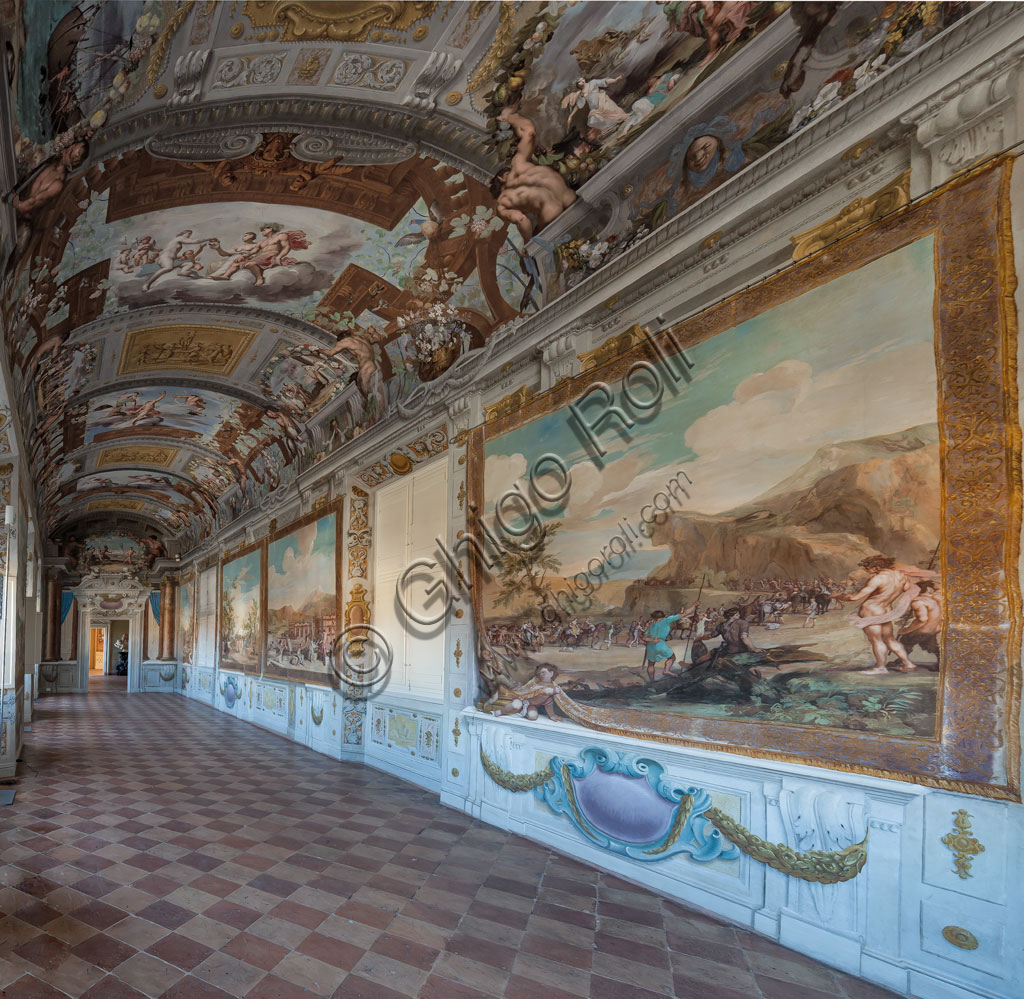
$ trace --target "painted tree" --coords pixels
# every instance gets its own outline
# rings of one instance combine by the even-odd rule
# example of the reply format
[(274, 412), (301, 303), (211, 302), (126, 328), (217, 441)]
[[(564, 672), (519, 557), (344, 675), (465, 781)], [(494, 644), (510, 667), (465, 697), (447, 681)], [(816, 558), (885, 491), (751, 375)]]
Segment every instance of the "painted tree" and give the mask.
[(546, 581), (548, 572), (557, 573), (561, 568), (561, 561), (549, 551), (552, 540), (560, 528), (562, 522), (554, 521), (539, 527), (539, 536), (534, 536), (534, 543), (528, 545), (507, 537), (501, 539), (502, 553), (498, 581), (501, 588), (494, 602), (507, 607), (527, 594), (532, 594), (538, 600), (538, 606), (542, 608), (549, 603)]
[(229, 592), (226, 590), (222, 593), (221, 610), (221, 633), (229, 642), (235, 633), (235, 614), (233, 601)]
[(247, 644), (252, 648), (255, 649), (257, 645), (259, 634), (259, 622), (258, 611), (255, 603), (250, 605), (242, 626), (242, 631)]

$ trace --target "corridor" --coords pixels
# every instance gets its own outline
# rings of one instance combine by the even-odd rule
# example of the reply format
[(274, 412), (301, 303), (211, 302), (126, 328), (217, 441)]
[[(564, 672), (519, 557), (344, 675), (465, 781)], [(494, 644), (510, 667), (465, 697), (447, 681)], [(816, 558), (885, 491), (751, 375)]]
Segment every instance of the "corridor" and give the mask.
[(437, 804), (434, 796), (370, 768), (338, 763), (196, 703), (168, 695), (125, 695), (123, 678), (93, 679), (91, 693), (39, 699), (13, 806), (0, 809), (0, 994), (9, 999), (69, 996), (281, 999), (318, 995), (354, 999), (507, 997), (511, 999), (652, 999), (672, 996), (711, 999), (878, 999), (891, 993), (832, 970), (766, 940), (684, 908)]

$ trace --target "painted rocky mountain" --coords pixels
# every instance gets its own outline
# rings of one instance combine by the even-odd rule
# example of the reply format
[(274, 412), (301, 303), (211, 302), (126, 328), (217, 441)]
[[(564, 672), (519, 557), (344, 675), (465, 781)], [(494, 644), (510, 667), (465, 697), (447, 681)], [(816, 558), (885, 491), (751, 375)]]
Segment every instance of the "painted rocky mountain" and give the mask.
[(336, 613), (336, 601), (333, 595), (325, 594), (317, 588), (297, 611), (290, 603), (281, 608), (268, 607), (268, 632), (273, 635), (287, 633), (292, 625), (318, 619)]
[(898, 433), (822, 447), (802, 468), (756, 500), (719, 515), (677, 514), (655, 529), (653, 544), (669, 548), (671, 557), (645, 580), (631, 584), (625, 601), (629, 611), (645, 603), (643, 591), (652, 585), (685, 585), (706, 576), (709, 585), (719, 585), (730, 579), (773, 577), (808, 580), (820, 575), (843, 579), (868, 555), (880, 552), (911, 564), (928, 565), (939, 542), (940, 508), (938, 427), (934, 424), (914, 427)]

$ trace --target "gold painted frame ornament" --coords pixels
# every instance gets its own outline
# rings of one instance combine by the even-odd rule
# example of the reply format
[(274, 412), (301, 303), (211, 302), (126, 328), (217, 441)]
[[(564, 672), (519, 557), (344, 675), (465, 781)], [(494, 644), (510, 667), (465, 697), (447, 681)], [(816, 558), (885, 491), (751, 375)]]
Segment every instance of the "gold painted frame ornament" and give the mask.
[[(939, 402), (942, 533), (938, 562), (943, 578), (942, 668), (938, 693), (939, 715), (935, 737), (899, 737), (820, 726), (676, 715), (632, 708), (602, 709), (574, 700), (558, 689), (554, 703), (581, 726), (618, 735), (905, 780), (962, 793), (1019, 801), (1020, 742), (1019, 729), (1021, 610), (1018, 562), (1021, 517), (1020, 434), (1017, 412), (1017, 328), (1009, 192), (1013, 156), (1003, 156), (759, 284), (654, 337), (667, 350), (690, 347), (928, 236), (935, 238), (935, 296), (933, 311)], [(469, 446), (470, 509), (485, 509), (484, 444), (537, 418), (564, 408), (584, 394), (596, 376), (607, 382), (621, 378), (637, 360), (649, 360), (649, 344), (640, 344), (625, 354), (568, 381), (473, 430)], [(486, 633), (481, 565), (473, 559), (473, 602), (481, 636)], [(483, 688), (496, 693), (491, 649), (482, 646), (477, 657)]]
[(280, 28), (281, 32), (280, 40), (284, 42), (318, 40), (345, 42), (366, 40), (372, 28), (382, 28), (402, 32), (433, 13), (437, 5), (433, 0), (358, 0), (340, 3), (335, 0), (246, 0), (242, 11), (256, 29)]

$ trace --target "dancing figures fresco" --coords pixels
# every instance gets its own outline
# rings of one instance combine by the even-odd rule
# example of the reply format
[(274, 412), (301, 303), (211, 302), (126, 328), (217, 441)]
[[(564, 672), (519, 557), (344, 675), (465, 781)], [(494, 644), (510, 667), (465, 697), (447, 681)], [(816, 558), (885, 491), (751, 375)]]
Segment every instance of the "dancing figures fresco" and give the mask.
[[(962, 322), (948, 278), (966, 231), (945, 219), (984, 216), (980, 206), (998, 183), (989, 176), (947, 196), (948, 216), (938, 208), (902, 217), (886, 239), (848, 241), (838, 258), (791, 271), (731, 309), (720, 308), (662, 336), (658, 368), (644, 346), (477, 432), (472, 498), (483, 518), (476, 535), (490, 545), (492, 567), (477, 559), (475, 589), (486, 712), (575, 721), (610, 731), (826, 758), (830, 765), (904, 767), (928, 779), (946, 776), (933, 748), (953, 699), (972, 697), (963, 687), (963, 672), (1013, 669), (1013, 642), (998, 661), (970, 661), (960, 615), (972, 612), (944, 575), (959, 543), (947, 518), (958, 472), (948, 443), (955, 419), (975, 419), (936, 366), (937, 339), (947, 351)], [(1007, 707), (1001, 695), (973, 708), (995, 732), (987, 750), (973, 746), (974, 731), (946, 732), (970, 778), (1000, 784), (1009, 779), (1001, 719)], [(1014, 592), (1007, 620), (999, 566), (1012, 555), (1012, 524), (991, 530), (992, 603), (986, 628), (1017, 627)], [(987, 307), (995, 310), (991, 393), (1003, 394), (1004, 325), (998, 320), (1000, 265), (994, 242), (986, 263), (994, 273)], [(1010, 521), (1018, 515), (1019, 488), (1007, 459), (1008, 430), (993, 440)], [(613, 402), (635, 417), (628, 425), (595, 417)], [(649, 365), (642, 384), (629, 365), (643, 358)]]
[(339, 620), (339, 590), (337, 574), (340, 563), (337, 554), (339, 513), (332, 512), (326, 515), (315, 515), (306, 522), (287, 528), (287, 532), (267, 544), (267, 648), (265, 673), (290, 679), (323, 684), (329, 682), (334, 665), (335, 645)]

